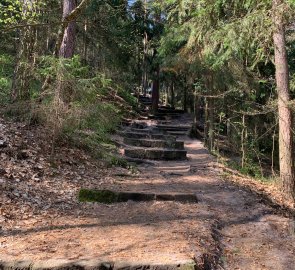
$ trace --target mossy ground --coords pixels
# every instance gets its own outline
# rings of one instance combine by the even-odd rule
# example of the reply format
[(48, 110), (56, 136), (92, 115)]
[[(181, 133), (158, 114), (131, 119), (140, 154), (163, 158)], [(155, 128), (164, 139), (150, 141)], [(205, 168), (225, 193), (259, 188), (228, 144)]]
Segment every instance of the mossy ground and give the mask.
[(79, 192), (78, 198), (80, 202), (97, 202), (109, 204), (113, 203), (118, 201), (118, 194), (108, 190), (95, 190), (81, 189)]

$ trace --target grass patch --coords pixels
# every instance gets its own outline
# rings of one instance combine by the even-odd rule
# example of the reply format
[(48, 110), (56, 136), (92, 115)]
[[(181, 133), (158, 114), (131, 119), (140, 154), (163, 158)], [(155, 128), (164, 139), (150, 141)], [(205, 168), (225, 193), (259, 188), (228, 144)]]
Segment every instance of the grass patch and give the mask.
[(78, 200), (81, 202), (96, 202), (109, 204), (113, 203), (118, 202), (119, 198), (118, 194), (114, 192), (107, 190), (94, 190), (82, 189), (79, 191)]

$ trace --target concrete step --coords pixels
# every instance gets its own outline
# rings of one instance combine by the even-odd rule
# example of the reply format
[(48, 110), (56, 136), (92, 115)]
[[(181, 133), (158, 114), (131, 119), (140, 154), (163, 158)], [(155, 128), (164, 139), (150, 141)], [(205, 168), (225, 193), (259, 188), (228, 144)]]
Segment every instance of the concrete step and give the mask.
[(154, 160), (182, 160), (186, 159), (186, 157), (187, 151), (185, 150), (172, 149), (162, 148), (144, 148), (139, 147), (135, 148), (125, 149), (124, 152), (125, 156), (133, 158), (149, 159)]
[(128, 145), (135, 146), (143, 147), (156, 148), (161, 148), (176, 149), (183, 150), (184, 148), (184, 142), (180, 141), (170, 141), (160, 140), (142, 139), (128, 138), (124, 138), (124, 140), (123, 142)]

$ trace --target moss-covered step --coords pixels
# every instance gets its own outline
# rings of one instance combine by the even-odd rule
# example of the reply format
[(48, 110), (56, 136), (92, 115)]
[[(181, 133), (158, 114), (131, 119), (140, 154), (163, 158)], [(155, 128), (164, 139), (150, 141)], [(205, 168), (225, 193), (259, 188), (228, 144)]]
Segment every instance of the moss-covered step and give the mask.
[(156, 160), (181, 160), (186, 159), (186, 157), (187, 151), (183, 150), (174, 149), (158, 148), (150, 148), (144, 149), (146, 148), (137, 147), (139, 148), (124, 149), (125, 156), (133, 158), (149, 159)]
[(167, 148), (183, 150), (184, 148), (184, 142), (180, 141), (172, 140), (166, 140), (168, 141), (162, 140), (158, 140), (144, 139), (128, 138), (124, 138), (124, 140), (123, 142), (128, 145), (135, 146), (143, 147), (160, 148)]
[(106, 190), (81, 189), (78, 194), (78, 198), (80, 202), (93, 202), (104, 203), (108, 204), (115, 203), (126, 202), (130, 200), (135, 201), (154, 201), (152, 200), (161, 201), (173, 201), (184, 202), (197, 203), (198, 201), (196, 194), (190, 193), (155, 193), (133, 192), (126, 192)]

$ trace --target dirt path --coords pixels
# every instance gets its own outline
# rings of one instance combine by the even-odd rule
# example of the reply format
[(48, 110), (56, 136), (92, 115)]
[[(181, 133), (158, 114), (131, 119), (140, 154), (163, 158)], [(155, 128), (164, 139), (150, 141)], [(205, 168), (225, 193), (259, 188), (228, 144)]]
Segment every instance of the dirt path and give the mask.
[[(78, 164), (76, 170), (70, 165), (71, 174), (48, 175), (46, 173), (35, 183), (38, 187), (38, 202), (34, 207), (35, 214), (31, 217), (23, 218), (27, 214), (25, 208), (21, 214), (2, 220), (0, 243), (0, 261), (2, 265), (13, 265), (25, 270), (32, 266), (38, 269), (62, 269), (99, 269), (103, 266), (109, 269), (138, 268), (144, 267), (170, 269), (181, 268), (192, 269), (195, 261), (200, 269), (241, 269), (245, 270), (272, 269), (295, 269), (295, 251), (294, 220), (277, 213), (275, 209), (264, 203), (260, 196), (224, 179), (215, 168), (215, 159), (209, 155), (201, 142), (184, 137), (185, 147), (188, 152), (188, 161), (155, 161), (138, 166), (138, 174), (131, 174), (129, 170), (120, 168), (101, 170), (92, 165)], [(110, 205), (91, 203), (78, 203), (77, 193), (81, 187), (86, 188), (149, 192), (195, 193), (200, 203), (160, 202), (135, 202), (131, 201)], [(28, 203), (26, 197), (9, 195), (9, 202), (2, 202), (0, 210), (8, 205), (21, 201), (24, 206)], [(22, 182), (16, 181), (11, 187), (20, 189)]]
[[(295, 269), (295, 242), (294, 219), (285, 217), (276, 213), (275, 209), (265, 204), (260, 196), (243, 188), (243, 186), (235, 185), (223, 179), (218, 171), (214, 169), (215, 160), (203, 146), (201, 142), (182, 137), (185, 142), (185, 147), (188, 152), (188, 161), (165, 161), (155, 162), (154, 166), (148, 165), (140, 167), (141, 175), (140, 179), (125, 182), (119, 187), (125, 190), (134, 190), (177, 192), (195, 192), (199, 200), (198, 209), (207, 209), (207, 217), (212, 225), (213, 231), (213, 237), (216, 242), (214, 253), (220, 258), (218, 262), (220, 269), (251, 269), (255, 270), (262, 269), (289, 269)], [(208, 261), (212, 262), (212, 256)]]

